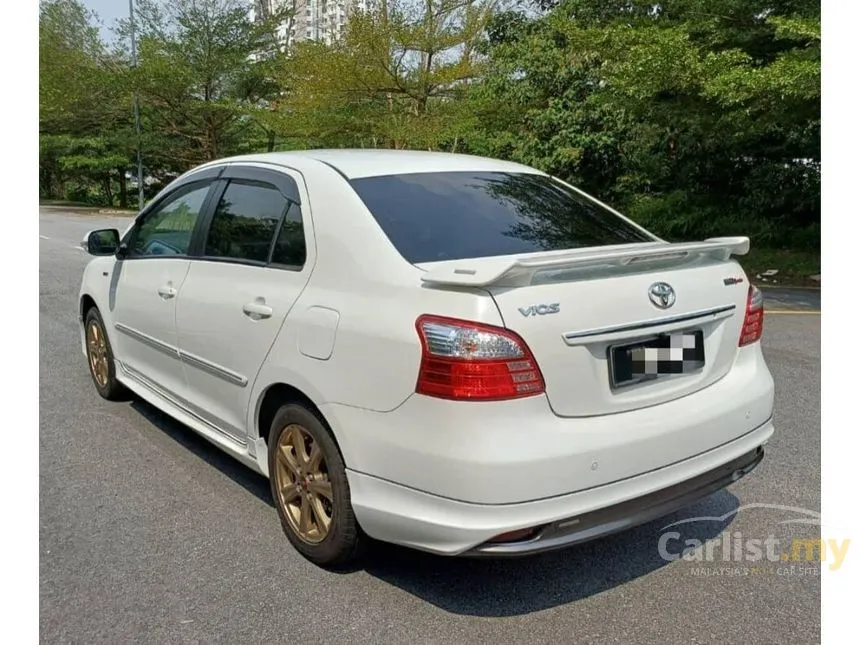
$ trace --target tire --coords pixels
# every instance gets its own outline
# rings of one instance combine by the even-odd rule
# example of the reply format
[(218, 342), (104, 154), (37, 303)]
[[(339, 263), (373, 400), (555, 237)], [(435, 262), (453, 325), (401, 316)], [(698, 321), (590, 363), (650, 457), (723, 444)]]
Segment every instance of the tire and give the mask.
[(103, 321), (97, 308), (92, 306), (87, 312), (85, 318), (85, 334), (87, 349), (87, 361), (91, 378), (96, 390), (101, 397), (107, 400), (114, 401), (121, 400), (127, 396), (127, 391), (116, 378), (116, 369), (114, 357), (109, 339), (106, 333)]
[(269, 432), (268, 449), (269, 477), (272, 495), (284, 532), (295, 549), (311, 562), (326, 567), (349, 564), (359, 558), (367, 539), (360, 529), (351, 506), (350, 491), (341, 454), (326, 425), (315, 413), (299, 403), (291, 403), (281, 406), (275, 415)]

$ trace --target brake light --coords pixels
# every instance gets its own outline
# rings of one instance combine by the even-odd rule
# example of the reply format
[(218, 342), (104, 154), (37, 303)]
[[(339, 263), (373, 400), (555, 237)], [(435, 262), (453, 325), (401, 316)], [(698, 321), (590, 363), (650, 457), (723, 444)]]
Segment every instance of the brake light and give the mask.
[(525, 342), (515, 333), (499, 327), (438, 316), (422, 315), (415, 322), (422, 346), (422, 356), (416, 389), (417, 393), (440, 398), (463, 400), (497, 400), (512, 399), (542, 394), (545, 390), (544, 380), (535, 360)]
[(764, 301), (762, 292), (756, 286), (750, 285), (749, 288), (745, 316), (738, 344), (739, 348), (755, 342), (761, 339), (763, 333)]

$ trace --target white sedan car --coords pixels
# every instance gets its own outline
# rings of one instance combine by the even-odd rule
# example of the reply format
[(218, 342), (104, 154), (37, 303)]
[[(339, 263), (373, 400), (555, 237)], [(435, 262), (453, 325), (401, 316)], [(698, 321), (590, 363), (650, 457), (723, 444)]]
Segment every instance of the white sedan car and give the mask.
[(445, 555), (514, 556), (565, 547), (665, 515), (742, 477), (758, 464), (773, 430), (773, 382), (761, 350), (763, 299), (732, 256), (748, 252), (749, 239), (732, 237), (668, 244), (585, 193), (540, 171), (518, 164), (465, 155), (385, 150), (317, 150), (236, 157), (199, 166), (165, 188), (122, 235), (112, 229), (89, 232), (82, 245), (95, 257), (85, 269), (80, 294), (81, 343), (98, 394), (112, 400), (128, 390), (185, 424), (268, 479), (285, 533), (296, 549), (315, 564), (332, 565), (354, 558), (369, 537)]

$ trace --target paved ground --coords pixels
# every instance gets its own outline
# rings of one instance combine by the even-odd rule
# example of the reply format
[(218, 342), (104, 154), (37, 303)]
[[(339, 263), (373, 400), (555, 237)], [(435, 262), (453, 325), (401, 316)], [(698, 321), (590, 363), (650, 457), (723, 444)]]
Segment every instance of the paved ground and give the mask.
[(226, 642), (479, 643), (564, 642), (611, 643), (811, 643), (819, 641), (820, 579), (806, 563), (743, 570), (751, 564), (723, 562), (718, 548), (715, 562), (664, 561), (656, 545), (666, 523), (696, 516), (730, 517), (681, 526), (684, 538), (783, 538), (816, 535), (817, 527), (779, 524), (797, 514), (746, 505), (771, 504), (820, 511), (820, 319), (816, 316), (775, 315), (766, 322), (765, 351), (777, 383), (777, 433), (761, 466), (748, 478), (682, 512), (620, 535), (563, 552), (517, 561), (467, 561), (443, 559), (391, 547), (378, 548), (359, 569), (344, 573), (328, 573), (307, 563), (292, 550), (280, 530), (266, 482), (144, 403), (108, 404), (94, 393), (78, 344), (75, 308), (80, 275), (87, 258), (76, 246), (86, 229), (129, 220), (71, 216), (44, 210), (40, 226), (40, 636), (45, 643), (198, 643)]
[(772, 311), (791, 311), (820, 312), (821, 306), (820, 290), (812, 288), (772, 287), (763, 287), (767, 308)]

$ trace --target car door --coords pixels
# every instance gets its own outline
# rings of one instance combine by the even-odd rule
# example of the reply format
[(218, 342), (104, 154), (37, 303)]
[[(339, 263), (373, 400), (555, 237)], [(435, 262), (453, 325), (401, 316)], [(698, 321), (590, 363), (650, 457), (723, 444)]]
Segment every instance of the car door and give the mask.
[(191, 262), (177, 306), (177, 326), (179, 347), (188, 383), (188, 397), (195, 413), (239, 441), (244, 441), (247, 411), (253, 382), (287, 315), (307, 282), (313, 262), (313, 245), (305, 242), (313, 236), (308, 218), (303, 216), (304, 183), (297, 173), (252, 166), (227, 166), (213, 198), (215, 206), (207, 219), (199, 248)]
[(162, 197), (141, 215), (125, 237), (122, 259), (117, 263), (115, 281), (110, 304), (116, 342), (115, 354), (123, 371), (150, 388), (172, 396), (181, 396), (187, 388), (183, 367), (179, 359), (176, 329), (176, 301), (187, 275), (190, 264), (188, 255), (195, 232), (199, 229), (216, 178), (211, 176), (183, 184)]

